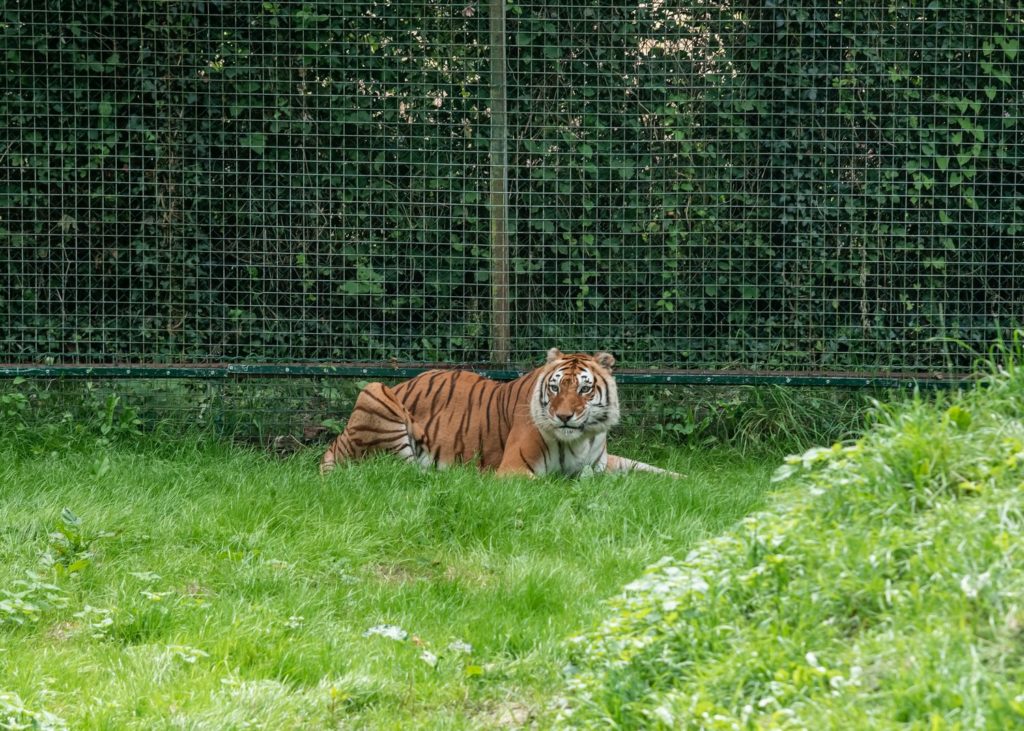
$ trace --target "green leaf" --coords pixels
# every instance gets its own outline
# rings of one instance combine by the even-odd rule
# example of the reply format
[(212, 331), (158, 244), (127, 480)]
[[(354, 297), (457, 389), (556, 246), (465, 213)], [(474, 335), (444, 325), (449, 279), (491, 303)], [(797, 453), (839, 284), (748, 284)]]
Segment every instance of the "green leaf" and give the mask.
[(77, 527), (81, 527), (81, 518), (79, 517), (68, 508), (63, 507), (60, 514), (60, 519), (62, 523), (68, 526)]
[(970, 413), (960, 405), (953, 405), (947, 409), (945, 416), (946, 420), (961, 430), (967, 430), (970, 426), (972, 422), (972, 417)]
[(67, 566), (66, 571), (69, 573), (76, 573), (88, 567), (91, 563), (90, 559), (86, 557), (87, 558), (80, 558), (72, 562)]
[(266, 144), (266, 135), (262, 133), (252, 133), (242, 137), (240, 141), (241, 145), (252, 150), (254, 152), (259, 155), (264, 155)]

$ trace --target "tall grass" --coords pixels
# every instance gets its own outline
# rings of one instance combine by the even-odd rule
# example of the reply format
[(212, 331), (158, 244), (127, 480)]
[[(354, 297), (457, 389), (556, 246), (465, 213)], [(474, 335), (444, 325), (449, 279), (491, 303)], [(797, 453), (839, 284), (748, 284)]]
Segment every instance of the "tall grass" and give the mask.
[(899, 396), (890, 392), (874, 389), (851, 390), (847, 389), (766, 385), (760, 386), (698, 387), (649, 387), (628, 391), (626, 427), (647, 435), (655, 434), (662, 441), (702, 447), (725, 445), (745, 453), (775, 454), (780, 457), (808, 446), (853, 438), (862, 432), (874, 402)]
[(424, 473), (383, 458), (320, 479), (310, 451), (284, 461), (216, 442), (121, 440), (108, 429), (106, 435), (89, 429), (68, 446), (26, 435), (27, 449), (10, 447), (0, 455), (0, 726), (85, 729), (172, 728), (488, 728), (525, 724), (544, 714), (568, 657), (563, 638), (596, 621), (601, 602), (662, 554), (682, 552), (760, 505), (773, 464), (730, 452), (648, 448), (642, 452), (689, 476), (681, 482), (649, 474), (572, 480), (503, 480), (468, 469)]

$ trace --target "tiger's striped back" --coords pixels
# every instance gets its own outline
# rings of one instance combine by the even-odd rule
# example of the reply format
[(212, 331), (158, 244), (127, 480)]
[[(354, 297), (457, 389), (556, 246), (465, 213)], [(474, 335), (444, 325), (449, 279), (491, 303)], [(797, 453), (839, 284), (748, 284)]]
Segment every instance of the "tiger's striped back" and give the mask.
[(525, 409), (525, 400), (536, 379), (536, 372), (532, 372), (512, 382), (500, 383), (471, 372), (434, 370), (427, 372), (395, 386), (392, 391), (417, 423), (422, 425), (432, 464), (442, 466), (477, 461), (482, 468), (497, 468), (500, 464), (508, 437), (516, 420), (517, 410)]

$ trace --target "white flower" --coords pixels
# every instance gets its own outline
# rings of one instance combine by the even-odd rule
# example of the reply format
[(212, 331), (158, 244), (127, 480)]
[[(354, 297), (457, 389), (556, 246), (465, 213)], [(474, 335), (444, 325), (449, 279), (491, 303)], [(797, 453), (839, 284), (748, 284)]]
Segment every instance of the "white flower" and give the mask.
[(977, 597), (980, 591), (988, 585), (990, 578), (989, 572), (985, 572), (975, 577), (970, 575), (966, 575), (961, 579), (960, 588), (968, 598), (973, 599)]
[(472, 647), (469, 643), (456, 639), (447, 646), (447, 649), (455, 653), (468, 654), (472, 654)]
[(363, 633), (363, 637), (369, 637), (374, 635), (378, 635), (390, 639), (397, 641), (403, 641), (408, 638), (408, 633), (403, 629), (395, 625), (381, 624), (370, 628)]
[(674, 716), (670, 709), (669, 709), (663, 705), (654, 709), (652, 713), (656, 718), (668, 727), (673, 727), (675, 724)]
[(437, 655), (432, 652), (428, 650), (424, 650), (418, 658), (433, 668), (437, 665), (439, 659)]

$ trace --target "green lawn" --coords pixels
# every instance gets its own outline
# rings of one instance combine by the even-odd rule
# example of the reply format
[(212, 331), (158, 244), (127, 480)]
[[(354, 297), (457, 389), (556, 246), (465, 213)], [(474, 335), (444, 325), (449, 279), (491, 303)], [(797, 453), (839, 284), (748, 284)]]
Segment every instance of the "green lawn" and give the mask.
[(514, 726), (541, 716), (564, 690), (568, 637), (596, 625), (610, 597), (663, 554), (684, 555), (698, 540), (717, 533), (762, 504), (776, 459), (743, 457), (726, 450), (620, 449), (687, 474), (679, 481), (651, 475), (603, 476), (577, 480), (502, 480), (467, 469), (422, 473), (385, 458), (319, 478), (311, 451), (283, 461), (229, 446), (137, 445), (130, 447), (69, 448), (54, 454), (0, 454), (0, 724), (63, 728), (477, 728)]

